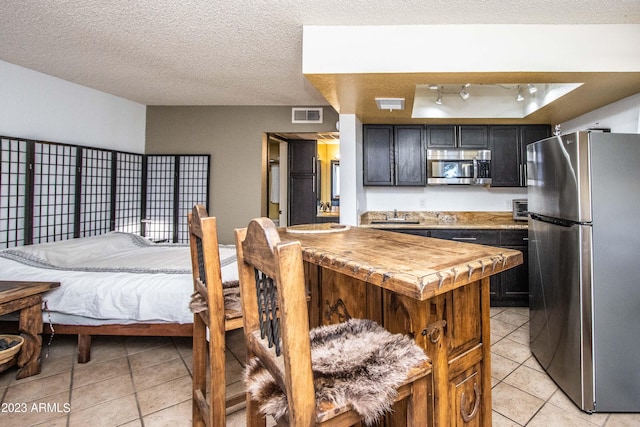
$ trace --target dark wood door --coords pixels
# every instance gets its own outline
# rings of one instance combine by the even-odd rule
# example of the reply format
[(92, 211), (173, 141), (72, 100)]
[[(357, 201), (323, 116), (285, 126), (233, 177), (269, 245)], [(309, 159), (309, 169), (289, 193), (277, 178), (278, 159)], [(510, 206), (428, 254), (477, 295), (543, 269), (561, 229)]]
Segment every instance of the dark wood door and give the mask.
[(317, 146), (316, 141), (310, 140), (290, 140), (288, 146), (289, 170), (289, 174), (315, 174), (316, 169)]
[(363, 128), (363, 185), (378, 186), (390, 186), (394, 184), (394, 171), (393, 126), (389, 125), (365, 125)]
[(551, 135), (551, 125), (527, 125), (521, 127), (519, 157), (520, 155), (520, 161), (522, 172), (522, 181), (521, 185), (525, 187), (527, 186), (527, 167), (526, 148), (528, 144), (547, 138)]
[(455, 148), (457, 144), (457, 127), (454, 125), (428, 125), (426, 128), (426, 132), (427, 148)]
[(415, 125), (417, 126), (395, 126), (394, 131), (395, 182), (397, 186), (424, 186), (426, 183), (426, 151), (424, 145), (424, 126)]
[(484, 125), (464, 125), (459, 127), (458, 131), (459, 135), (458, 147), (462, 148), (483, 149), (488, 148), (488, 126)]
[(292, 225), (314, 223), (316, 218), (318, 197), (317, 190), (317, 167), (316, 158), (317, 148), (316, 141), (300, 140), (291, 140), (288, 145), (288, 166), (289, 172), (288, 186), (289, 214), (288, 225)]
[(437, 148), (452, 149), (457, 148), (486, 149), (488, 146), (488, 126), (484, 125), (428, 125), (426, 128), (426, 139), (428, 148)]
[(523, 264), (503, 272), (491, 277), (491, 306), (528, 306), (529, 302), (529, 280), (528, 257), (528, 232), (524, 230), (500, 231), (500, 232), (500, 247), (517, 250), (523, 252)]
[(521, 185), (521, 176), (522, 172), (520, 160), (519, 126), (489, 126), (489, 147), (492, 155), (491, 168), (492, 187), (517, 187)]

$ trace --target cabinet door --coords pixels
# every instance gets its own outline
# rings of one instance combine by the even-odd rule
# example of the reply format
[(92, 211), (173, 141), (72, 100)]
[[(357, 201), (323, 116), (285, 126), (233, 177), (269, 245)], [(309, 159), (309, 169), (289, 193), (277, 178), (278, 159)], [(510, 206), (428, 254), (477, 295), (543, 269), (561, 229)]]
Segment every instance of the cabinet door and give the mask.
[(426, 183), (426, 151), (424, 147), (424, 126), (394, 126), (394, 147), (395, 169), (395, 184), (401, 186), (424, 186)]
[(484, 418), (481, 392), (483, 387), (482, 380), (482, 368), (480, 362), (468, 369), (460, 375), (450, 380), (450, 395), (451, 421), (450, 426), (471, 427), (482, 427)]
[(393, 126), (389, 125), (365, 125), (363, 128), (363, 185), (390, 186), (394, 184), (393, 180), (394, 176), (393, 165), (394, 160), (393, 139)]
[(527, 170), (526, 147), (528, 144), (547, 138), (551, 135), (551, 125), (528, 125), (526, 126), (522, 126), (520, 132), (520, 136), (519, 163), (521, 164), (522, 186), (527, 186)]
[(430, 237), (470, 243), (498, 246), (499, 242), (499, 235), (498, 231), (494, 230), (459, 229), (430, 229)]
[(520, 155), (519, 132), (520, 130), (518, 126), (489, 126), (489, 147), (492, 155), (491, 168), (492, 187), (517, 187), (521, 185), (520, 174)]
[(488, 148), (488, 126), (484, 125), (464, 125), (459, 127), (458, 147), (463, 148), (471, 148), (484, 149)]
[(426, 127), (426, 132), (427, 148), (455, 148), (457, 139), (457, 126), (453, 125), (430, 125)]
[(523, 264), (520, 265), (491, 277), (491, 289), (496, 292), (494, 296), (492, 293), (491, 306), (528, 306), (529, 302), (528, 249), (528, 233), (525, 229), (515, 231), (500, 231), (500, 247), (517, 250), (523, 252)]
[(520, 306), (525, 307), (529, 305), (529, 299), (528, 256), (528, 246), (500, 246), (509, 249), (520, 250), (523, 254), (523, 264), (522, 264), (491, 277), (496, 279), (496, 298), (494, 306)]

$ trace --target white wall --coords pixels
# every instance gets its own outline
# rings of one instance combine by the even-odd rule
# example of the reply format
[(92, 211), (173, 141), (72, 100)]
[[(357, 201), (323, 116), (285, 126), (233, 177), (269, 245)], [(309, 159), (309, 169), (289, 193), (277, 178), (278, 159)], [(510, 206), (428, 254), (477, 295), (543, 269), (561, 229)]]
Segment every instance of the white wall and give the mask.
[(606, 128), (610, 128), (612, 132), (619, 133), (640, 133), (640, 93), (634, 95), (609, 105), (605, 106), (593, 111), (561, 124), (561, 129), (563, 134), (571, 133), (593, 127)]
[(118, 97), (25, 68), (0, 60), (0, 135), (14, 137), (65, 143), (139, 153), (145, 153), (146, 106)]

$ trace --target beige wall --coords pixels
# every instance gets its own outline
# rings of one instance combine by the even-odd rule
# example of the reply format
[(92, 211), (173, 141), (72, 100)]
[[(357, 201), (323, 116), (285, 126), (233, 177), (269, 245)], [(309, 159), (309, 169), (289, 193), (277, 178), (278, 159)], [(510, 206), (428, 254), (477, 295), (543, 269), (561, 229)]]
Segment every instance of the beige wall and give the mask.
[(266, 164), (263, 136), (267, 132), (320, 132), (335, 131), (338, 114), (330, 107), (324, 107), (324, 119), (322, 124), (291, 124), (291, 107), (227, 107), (207, 106), (180, 107), (147, 106), (147, 117), (145, 154), (211, 154), (210, 195), (209, 214), (218, 217), (218, 230), (220, 243), (233, 243), (233, 228), (246, 226), (250, 219), (261, 215), (266, 188), (263, 178), (263, 171)]

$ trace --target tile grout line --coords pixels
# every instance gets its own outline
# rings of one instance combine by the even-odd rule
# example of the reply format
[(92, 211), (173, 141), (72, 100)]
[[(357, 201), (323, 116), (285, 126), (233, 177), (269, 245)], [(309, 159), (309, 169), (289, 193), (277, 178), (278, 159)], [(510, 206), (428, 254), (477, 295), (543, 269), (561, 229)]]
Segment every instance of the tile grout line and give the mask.
[(67, 418), (66, 427), (70, 427), (70, 422), (71, 414), (73, 410), (72, 406), (73, 388), (74, 379), (75, 365), (75, 360), (77, 360), (78, 354), (77, 352), (74, 352), (73, 356), (71, 359), (71, 375), (69, 387), (69, 404), (71, 409), (67, 415)]
[(125, 348), (128, 368), (129, 370), (130, 378), (133, 388), (133, 392), (140, 421), (141, 427), (145, 426), (140, 404), (138, 397), (138, 393), (131, 363), (128, 350), (125, 344)]

